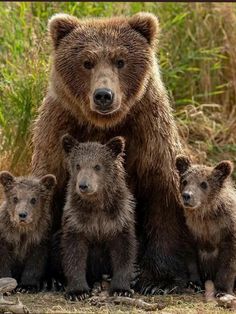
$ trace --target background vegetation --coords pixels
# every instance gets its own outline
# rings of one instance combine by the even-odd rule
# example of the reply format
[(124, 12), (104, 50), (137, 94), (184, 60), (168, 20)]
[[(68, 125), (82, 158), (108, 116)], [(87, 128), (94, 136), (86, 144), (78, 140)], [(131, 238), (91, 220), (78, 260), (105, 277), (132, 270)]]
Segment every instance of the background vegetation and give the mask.
[(11, 3), (1, 2), (0, 7), (0, 157), (0, 169), (10, 168), (17, 173), (27, 171), (31, 153), (30, 142), (30, 127), (45, 94), (47, 84), (49, 68), (50, 43), (47, 33), (47, 20), (52, 14), (60, 12), (74, 14), (81, 18), (85, 16), (96, 16), (131, 15), (140, 11), (152, 12), (159, 17), (162, 29), (158, 52), (164, 80), (169, 92), (182, 138), (188, 145), (188, 150), (201, 161), (211, 162), (225, 158), (236, 160), (236, 27), (236, 4), (230, 3), (110, 3), (83, 2), (51, 3)]

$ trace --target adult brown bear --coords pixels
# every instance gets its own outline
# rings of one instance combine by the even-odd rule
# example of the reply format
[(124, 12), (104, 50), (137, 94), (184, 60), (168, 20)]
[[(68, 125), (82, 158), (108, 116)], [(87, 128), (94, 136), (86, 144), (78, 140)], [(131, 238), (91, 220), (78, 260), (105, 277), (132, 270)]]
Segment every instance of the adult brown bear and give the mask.
[(66, 167), (60, 142), (61, 135), (69, 133), (81, 142), (89, 141), (99, 141), (104, 143), (114, 136), (123, 136), (127, 144), (125, 165), (130, 185), (138, 202), (137, 209), (137, 233), (140, 240), (139, 260), (141, 267), (141, 273), (137, 285), (142, 293), (157, 293), (161, 290), (183, 285), (185, 281), (185, 265), (183, 261), (183, 237), (185, 228), (182, 211), (178, 204), (177, 179), (175, 172), (175, 157), (180, 148), (177, 131), (166, 91), (163, 85), (155, 55), (156, 40), (159, 30), (158, 20), (154, 15), (147, 13), (139, 13), (129, 18), (117, 17), (106, 19), (94, 19), (80, 20), (75, 17), (63, 14), (54, 15), (49, 22), (49, 30), (53, 44), (53, 58), (51, 75), (47, 93), (34, 126), (33, 142), (34, 148), (32, 163), (33, 174), (37, 176), (53, 173), (58, 179), (58, 192), (56, 197), (58, 216), (60, 211), (59, 199), (63, 200), (67, 177)]

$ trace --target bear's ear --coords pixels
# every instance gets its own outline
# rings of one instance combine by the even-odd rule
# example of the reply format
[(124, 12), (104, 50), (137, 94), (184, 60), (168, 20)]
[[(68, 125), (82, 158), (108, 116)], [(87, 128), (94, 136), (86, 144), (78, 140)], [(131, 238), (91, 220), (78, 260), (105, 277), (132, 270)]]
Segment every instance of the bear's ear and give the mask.
[(112, 152), (115, 157), (122, 154), (124, 152), (125, 146), (125, 139), (122, 137), (114, 137), (105, 144)]
[(40, 179), (40, 183), (48, 190), (52, 190), (54, 188), (57, 183), (56, 178), (54, 175), (50, 174), (44, 176)]
[(231, 161), (225, 160), (219, 163), (214, 167), (212, 172), (214, 177), (222, 183), (223, 183), (226, 178), (230, 176), (233, 170), (233, 163)]
[(181, 175), (186, 172), (191, 165), (191, 163), (190, 159), (186, 156), (182, 155), (178, 155), (176, 158), (175, 165), (176, 163), (176, 168), (178, 171), (180, 175)]
[(52, 38), (55, 50), (57, 48), (59, 44), (61, 39), (62, 39), (72, 31), (79, 24), (79, 20), (75, 17), (67, 14), (65, 14), (59, 13), (61, 14), (56, 14), (51, 17), (48, 22), (48, 26), (49, 32)]
[(140, 12), (132, 16), (128, 21), (130, 25), (132, 28), (143, 36), (151, 46), (154, 46), (159, 32), (159, 22), (157, 17), (153, 14), (144, 12)]
[(68, 134), (66, 134), (62, 136), (61, 140), (62, 146), (66, 154), (68, 154), (72, 151), (73, 147), (77, 145), (78, 143), (78, 141), (72, 136)]
[(13, 186), (15, 182), (15, 178), (14, 177), (10, 172), (6, 171), (2, 171), (1, 173), (0, 171), (0, 182), (3, 186), (5, 191), (6, 191), (10, 190)]

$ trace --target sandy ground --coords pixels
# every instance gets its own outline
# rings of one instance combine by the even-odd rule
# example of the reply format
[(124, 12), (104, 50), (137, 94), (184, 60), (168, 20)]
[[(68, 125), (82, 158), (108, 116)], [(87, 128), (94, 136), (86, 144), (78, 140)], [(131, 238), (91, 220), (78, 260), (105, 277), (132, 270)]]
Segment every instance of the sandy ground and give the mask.
[[(107, 303), (100, 306), (94, 306), (90, 304), (88, 300), (80, 302), (70, 303), (65, 300), (62, 293), (39, 293), (37, 294), (18, 294), (19, 299), (27, 306), (31, 313), (103, 313), (115, 313), (122, 314), (127, 313), (132, 313), (136, 314), (141, 313), (157, 313), (168, 314), (173, 313), (178, 314), (206, 314), (210, 313), (214, 314), (221, 313), (232, 313), (232, 311), (227, 310), (210, 303), (205, 303), (202, 294), (177, 295), (146, 297), (142, 297), (142, 299), (148, 302), (153, 303), (157, 302), (166, 305), (165, 309), (158, 311), (145, 311), (135, 307), (129, 306), (107, 304)], [(5, 298), (10, 299), (16, 299), (16, 295)], [(141, 298), (137, 294), (134, 298)]]

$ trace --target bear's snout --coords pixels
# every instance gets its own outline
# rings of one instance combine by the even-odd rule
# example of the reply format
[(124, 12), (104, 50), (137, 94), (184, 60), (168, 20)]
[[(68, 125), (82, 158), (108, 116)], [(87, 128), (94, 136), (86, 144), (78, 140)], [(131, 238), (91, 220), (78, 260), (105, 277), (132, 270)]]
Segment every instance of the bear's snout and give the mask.
[(194, 194), (190, 191), (184, 191), (182, 194), (182, 198), (184, 206), (187, 207), (191, 208), (195, 206), (195, 201), (193, 195)]
[(77, 193), (79, 193), (81, 195), (91, 195), (95, 193), (96, 192), (96, 188), (95, 185), (88, 181), (89, 180), (82, 179), (81, 181), (80, 179), (78, 183), (77, 181), (77, 189), (76, 187)]
[(182, 197), (184, 201), (184, 202), (188, 203), (190, 201), (191, 197), (191, 192), (184, 192), (182, 195)]
[(94, 102), (96, 105), (98, 110), (102, 113), (106, 113), (112, 109), (112, 105), (114, 97), (114, 94), (112, 90), (107, 88), (98, 88), (100, 89), (96, 89), (93, 96)]
[(25, 221), (27, 219), (28, 213), (25, 211), (19, 213), (19, 217), (20, 221)]

